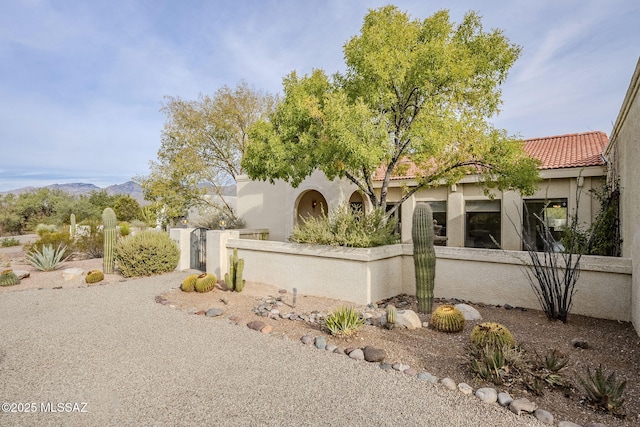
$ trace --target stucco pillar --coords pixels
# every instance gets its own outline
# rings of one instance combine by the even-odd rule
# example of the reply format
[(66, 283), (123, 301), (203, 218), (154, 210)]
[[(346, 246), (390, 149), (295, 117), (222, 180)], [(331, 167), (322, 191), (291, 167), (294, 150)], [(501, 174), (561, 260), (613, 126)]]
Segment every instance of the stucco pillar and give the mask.
[(169, 231), (170, 238), (177, 244), (180, 251), (180, 255), (178, 265), (175, 270), (181, 271), (189, 269), (191, 264), (190, 263), (191, 248), (190, 243), (190, 233), (195, 229), (191, 228), (171, 228)]
[(521, 195), (514, 191), (504, 191), (502, 197), (501, 224), (501, 230), (502, 240), (501, 245), (503, 250), (508, 250), (521, 251), (522, 215), (523, 203)]
[(447, 246), (460, 247), (464, 247), (465, 215), (465, 210), (464, 199), (461, 186), (452, 185), (450, 189), (447, 202), (447, 238), (448, 236)]
[(634, 327), (640, 337), (640, 231), (637, 231), (634, 236), (632, 245), (632, 272), (631, 295), (631, 316)]
[(412, 230), (413, 214), (415, 207), (415, 195), (405, 201), (401, 206), (402, 212), (401, 237), (401, 243), (410, 243), (412, 240)]
[(207, 232), (206, 237), (206, 264), (207, 272), (215, 274), (219, 280), (223, 278), (225, 273), (228, 272), (229, 256), (227, 249), (227, 241), (230, 239), (239, 239), (239, 231), (235, 230), (227, 230), (223, 231), (217, 230), (212, 230)]

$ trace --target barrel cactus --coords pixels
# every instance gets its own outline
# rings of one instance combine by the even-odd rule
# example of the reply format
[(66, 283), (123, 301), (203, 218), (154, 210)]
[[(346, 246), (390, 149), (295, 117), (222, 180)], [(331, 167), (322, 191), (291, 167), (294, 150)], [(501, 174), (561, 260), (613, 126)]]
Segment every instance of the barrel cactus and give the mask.
[(11, 286), (19, 284), (20, 281), (16, 274), (10, 269), (0, 272), (0, 286), (4, 287), (7, 286)]
[(105, 208), (102, 214), (104, 239), (103, 266), (104, 273), (111, 274), (114, 272), (114, 267), (115, 263), (114, 258), (114, 248), (116, 244), (117, 231), (116, 229), (117, 219), (114, 211), (110, 208)]
[(203, 273), (197, 277), (195, 285), (195, 291), (201, 293), (209, 292), (213, 289), (217, 281), (216, 275), (208, 273)]
[(416, 286), (416, 295), (418, 303), (418, 311), (422, 313), (431, 313), (433, 304), (434, 294), (435, 267), (436, 261), (434, 245), (434, 238), (433, 215), (430, 206), (425, 203), (417, 205), (413, 213), (412, 228), (412, 237), (414, 250), (413, 254), (415, 270)]
[(90, 284), (97, 283), (103, 280), (104, 280), (104, 274), (102, 271), (98, 270), (90, 270), (87, 274), (85, 278), (85, 283)]
[(453, 333), (459, 332), (464, 329), (465, 321), (464, 316), (460, 310), (451, 305), (442, 305), (433, 311), (431, 318), (430, 325), (435, 329), (442, 332)]
[(472, 331), (470, 337), (472, 343), (481, 347), (487, 346), (498, 347), (511, 347), (515, 346), (515, 340), (511, 332), (503, 325), (493, 322), (485, 322), (475, 326)]
[(229, 266), (230, 272), (225, 274), (225, 283), (228, 289), (239, 292), (243, 290), (246, 281), (242, 279), (242, 275), (244, 266), (244, 259), (239, 259), (237, 253), (237, 249), (233, 249), (233, 255), (230, 256), (230, 262)]
[(191, 292), (195, 291), (195, 286), (198, 279), (198, 275), (194, 274), (187, 276), (183, 281), (181, 285), (181, 290), (185, 292)]

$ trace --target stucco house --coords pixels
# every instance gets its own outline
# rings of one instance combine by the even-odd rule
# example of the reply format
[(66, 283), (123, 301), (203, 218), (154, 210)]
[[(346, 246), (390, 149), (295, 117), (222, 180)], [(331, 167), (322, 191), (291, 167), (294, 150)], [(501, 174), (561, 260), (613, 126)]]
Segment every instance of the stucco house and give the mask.
[[(589, 132), (524, 140), (524, 147), (527, 152), (541, 161), (541, 182), (535, 195), (524, 199), (515, 191), (494, 192), (493, 201), (485, 196), (476, 176), (469, 176), (455, 185), (419, 190), (403, 203), (397, 211), (402, 242), (409, 242), (411, 238), (411, 220), (414, 208), (419, 203), (430, 203), (436, 220), (443, 226), (441, 234), (447, 237), (447, 246), (462, 247), (496, 248), (495, 241), (506, 250), (521, 250), (521, 228), (522, 212), (541, 213), (552, 227), (562, 227), (578, 205), (580, 221), (588, 225), (597, 214), (599, 206), (589, 195), (589, 190), (602, 184), (607, 176), (603, 152), (608, 140), (604, 132)], [(250, 180), (246, 177), (239, 177), (237, 184), (237, 211), (249, 228), (269, 228), (269, 240), (286, 241), (300, 218), (310, 215), (315, 216), (329, 212), (337, 206), (347, 203), (361, 206), (365, 211), (371, 208), (368, 199), (361, 194), (356, 186), (346, 179), (329, 181), (321, 171), (317, 171), (295, 188), (282, 181), (277, 181), (273, 184)], [(406, 167), (407, 172), (401, 176), (394, 176), (389, 188), (388, 201), (391, 205), (400, 201), (403, 187), (415, 185), (411, 167)], [(374, 185), (381, 185), (383, 170), (374, 181)], [(580, 191), (582, 195), (579, 205), (576, 198)]]

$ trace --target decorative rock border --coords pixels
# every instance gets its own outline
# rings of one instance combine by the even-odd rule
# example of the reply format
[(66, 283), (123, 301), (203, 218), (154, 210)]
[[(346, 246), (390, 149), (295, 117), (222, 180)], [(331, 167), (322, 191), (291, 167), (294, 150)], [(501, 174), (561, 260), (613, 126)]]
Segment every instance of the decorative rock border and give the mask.
[[(402, 373), (434, 385), (438, 384), (453, 392), (457, 391), (465, 395), (474, 395), (477, 399), (486, 404), (496, 404), (517, 415), (528, 414), (534, 416), (539, 422), (549, 425), (554, 425), (555, 420), (553, 414), (525, 398), (513, 399), (507, 392), (498, 392), (495, 388), (485, 387), (479, 388), (474, 392), (473, 388), (464, 382), (458, 384), (452, 379), (447, 377), (440, 379), (436, 376), (428, 372), (420, 372), (408, 365), (397, 362), (392, 364), (385, 361), (386, 353), (384, 349), (379, 349), (368, 345), (361, 348), (349, 348), (343, 349), (327, 342), (325, 336), (304, 335), (299, 339), (303, 345), (330, 352), (347, 356), (351, 359), (371, 363), (378, 363), (381, 370)], [(279, 297), (266, 297), (261, 300), (261, 304), (252, 310), (259, 317), (299, 320), (311, 323), (322, 323), (328, 314), (320, 312), (313, 312), (309, 314), (283, 313), (278, 309), (283, 305)], [(254, 320), (246, 323), (246, 327), (266, 335), (276, 335), (272, 327), (259, 320)], [(202, 315), (209, 317), (222, 317), (224, 310), (216, 308), (202, 311), (189, 310), (189, 314)], [(583, 426), (567, 421), (559, 421), (556, 427), (609, 427), (603, 424), (589, 422)], [(159, 304), (175, 308), (177, 307), (165, 298), (158, 296), (154, 300)], [(225, 318), (236, 325), (240, 324), (240, 319), (234, 316), (229, 316)], [(374, 316), (368, 312), (369, 316), (365, 317), (365, 323), (371, 324)], [(374, 310), (378, 307), (369, 307)]]

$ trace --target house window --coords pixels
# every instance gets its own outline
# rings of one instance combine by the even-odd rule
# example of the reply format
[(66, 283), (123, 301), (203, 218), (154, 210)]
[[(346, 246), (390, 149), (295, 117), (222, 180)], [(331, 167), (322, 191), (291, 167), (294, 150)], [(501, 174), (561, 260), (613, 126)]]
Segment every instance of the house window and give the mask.
[(397, 219), (397, 223), (395, 232), (397, 233), (401, 233), (401, 204), (399, 207), (398, 203), (387, 203), (386, 207), (386, 211), (387, 213), (396, 206), (397, 206), (397, 210), (389, 217)]
[[(540, 221), (544, 221), (555, 241), (559, 242), (561, 238), (562, 229), (566, 227), (568, 218), (567, 201), (566, 197), (561, 199), (535, 200), (525, 200), (523, 207), (523, 238), (539, 251), (545, 251), (545, 246)], [(562, 248), (558, 247), (553, 250), (562, 250)]]
[(434, 220), (437, 221), (437, 225), (443, 226), (439, 234), (441, 236), (446, 237), (447, 215), (447, 201), (437, 201), (435, 202), (418, 202), (418, 204), (423, 203), (428, 203), (431, 208)]
[(501, 206), (499, 200), (493, 201), (466, 201), (465, 236), (465, 247), (498, 249), (501, 242)]

